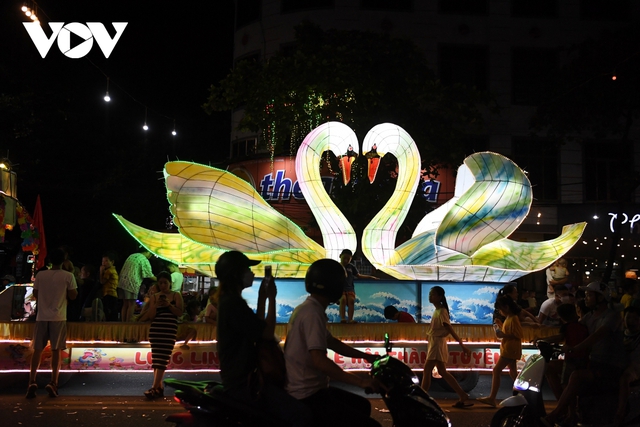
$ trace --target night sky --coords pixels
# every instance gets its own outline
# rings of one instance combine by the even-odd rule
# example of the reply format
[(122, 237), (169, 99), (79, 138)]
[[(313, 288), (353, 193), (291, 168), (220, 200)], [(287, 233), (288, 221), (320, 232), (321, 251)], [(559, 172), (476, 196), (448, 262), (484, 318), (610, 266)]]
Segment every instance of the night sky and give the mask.
[[(46, 22), (102, 22), (113, 37), (115, 32), (110, 22), (129, 22), (108, 60), (95, 42), (90, 53), (84, 59), (65, 58), (55, 42), (44, 60), (21, 23), (28, 19), (20, 10), (23, 1), (11, 0), (0, 3), (0, 158), (8, 157), (18, 174), (18, 198), (29, 211), (33, 211), (37, 195), (41, 196), (48, 249), (63, 244), (72, 245), (76, 264), (99, 263), (103, 251), (116, 250), (123, 258), (136, 248), (135, 242), (110, 214), (117, 213), (147, 228), (162, 230), (169, 213), (161, 170), (167, 160), (181, 159), (210, 164), (218, 162), (229, 154), (230, 113), (208, 115), (200, 108), (207, 98), (209, 86), (221, 80), (232, 67), (233, 1), (187, 3), (183, 2), (121, 1), (38, 1), (39, 15), (48, 37), (51, 33)], [(108, 75), (111, 100), (107, 105), (103, 99), (107, 86)], [(146, 108), (149, 131), (142, 131)], [(177, 136), (173, 138), (174, 118)], [(18, 238), (8, 234), (8, 241)]]

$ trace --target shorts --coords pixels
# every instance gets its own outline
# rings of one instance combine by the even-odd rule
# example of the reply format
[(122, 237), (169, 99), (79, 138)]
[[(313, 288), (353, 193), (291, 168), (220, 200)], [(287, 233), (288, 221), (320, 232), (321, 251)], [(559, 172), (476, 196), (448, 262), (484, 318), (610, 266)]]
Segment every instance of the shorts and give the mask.
[(124, 300), (137, 300), (138, 294), (127, 290), (126, 290), (122, 288), (117, 288), (117, 290), (118, 298)]
[(344, 293), (343, 291), (343, 296), (348, 297), (354, 297), (355, 299), (356, 293), (355, 295), (355, 291), (345, 291)]
[(427, 360), (432, 360), (441, 361), (447, 364), (449, 356), (447, 341), (447, 337), (429, 337), (428, 343)]
[(587, 369), (588, 361), (584, 359), (565, 359), (563, 365), (561, 376), (561, 385), (567, 385), (569, 381), (570, 376), (574, 371), (582, 369)]
[(66, 348), (67, 325), (67, 321), (36, 321), (34, 329), (33, 348), (36, 350), (42, 350), (46, 347), (48, 342), (50, 342), (52, 350), (60, 350)]

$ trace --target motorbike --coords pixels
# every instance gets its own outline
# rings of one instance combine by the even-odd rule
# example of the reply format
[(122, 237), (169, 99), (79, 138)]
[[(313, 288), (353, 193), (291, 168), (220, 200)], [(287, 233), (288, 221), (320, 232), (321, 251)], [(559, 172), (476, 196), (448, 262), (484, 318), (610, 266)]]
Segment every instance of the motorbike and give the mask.
[(493, 415), (490, 427), (538, 426), (540, 418), (546, 416), (546, 412), (542, 396), (542, 389), (545, 378), (545, 371), (547, 363), (553, 359), (558, 359), (562, 352), (559, 346), (543, 341), (538, 341), (536, 345), (541, 354), (531, 355), (514, 382), (514, 395), (504, 400), (500, 404), (501, 408)]
[[(225, 394), (221, 383), (214, 381), (186, 381), (169, 378), (165, 380), (165, 385), (176, 390), (174, 399), (180, 403), (188, 411), (169, 415), (165, 420), (180, 426), (234, 427), (259, 425), (269, 427), (283, 425), (280, 421), (244, 403), (231, 398)], [(370, 375), (381, 383), (386, 391), (383, 392), (382, 397), (392, 417), (395, 427), (452, 427), (449, 418), (433, 398), (420, 387), (418, 378), (407, 365), (390, 355), (392, 348), (388, 335), (385, 333), (385, 354), (372, 363)]]
[[(491, 421), (491, 427), (541, 426), (539, 419), (546, 415), (542, 394), (542, 388), (545, 377), (546, 364), (553, 359), (558, 359), (562, 352), (561, 347), (540, 340), (536, 344), (541, 353), (531, 356), (514, 382), (514, 396), (507, 398), (500, 403), (501, 408), (494, 415)], [(617, 393), (604, 392), (597, 388), (579, 395), (578, 403), (578, 426), (584, 427), (591, 426), (603, 426), (612, 425), (612, 409), (617, 406)], [(637, 426), (640, 421), (640, 384), (635, 384), (627, 404), (627, 415), (621, 426)]]

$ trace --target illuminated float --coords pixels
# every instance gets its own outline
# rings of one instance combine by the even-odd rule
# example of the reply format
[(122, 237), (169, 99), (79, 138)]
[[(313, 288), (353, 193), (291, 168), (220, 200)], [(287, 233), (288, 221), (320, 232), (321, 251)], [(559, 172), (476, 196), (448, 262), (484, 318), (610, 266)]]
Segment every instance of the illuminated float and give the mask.
[[(579, 239), (586, 226), (585, 222), (565, 226), (561, 235), (553, 240), (532, 243), (509, 240), (508, 236), (517, 229), (529, 212), (532, 200), (531, 184), (522, 170), (506, 157), (490, 152), (475, 153), (467, 158), (459, 169), (455, 197), (441, 207), (426, 215), (409, 241), (395, 248), (396, 233), (405, 218), (418, 183), (421, 160), (415, 142), (401, 127), (388, 123), (375, 126), (364, 139), (363, 152), (392, 153), (397, 158), (399, 173), (394, 194), (363, 231), (361, 250), (373, 266), (398, 279), (505, 283), (546, 267), (565, 254)], [(168, 162), (164, 169), (169, 201), (179, 234), (154, 232), (135, 225), (116, 215), (121, 224), (144, 246), (158, 256), (212, 276), (216, 258), (225, 250), (239, 250), (251, 257), (272, 264), (277, 278), (303, 277), (309, 264), (317, 259), (327, 257), (336, 259), (344, 247), (355, 251), (355, 231), (324, 190), (318, 168), (323, 153), (329, 149), (338, 155), (359, 147), (356, 136), (348, 126), (338, 122), (329, 122), (318, 127), (305, 138), (296, 156), (296, 172), (301, 190), (322, 232), (324, 247), (309, 239), (298, 226), (271, 207), (250, 184), (227, 171), (187, 162)]]
[[(356, 308), (357, 324), (329, 323), (333, 335), (364, 351), (379, 351), (385, 331), (390, 334), (400, 357), (416, 370), (421, 369), (426, 355), (426, 333), (433, 309), (427, 298), (429, 288), (437, 284), (445, 288), (456, 333), (467, 340), (472, 349), (471, 357), (463, 357), (455, 344), (451, 343), (448, 367), (463, 370), (491, 370), (500, 348), (491, 325), (495, 295), (504, 283), (545, 267), (564, 255), (579, 239), (586, 223), (567, 225), (559, 237), (545, 242), (527, 243), (507, 239), (528, 215), (532, 198), (531, 184), (524, 173), (510, 160), (496, 153), (484, 152), (470, 155), (458, 170), (454, 197), (424, 217), (409, 241), (395, 248), (396, 234), (406, 215), (418, 185), (421, 161), (416, 145), (408, 133), (394, 124), (382, 124), (373, 128), (363, 139), (363, 152), (373, 167), (387, 151), (398, 159), (398, 176), (395, 193), (364, 230), (360, 249), (374, 267), (400, 280), (359, 281)], [(296, 155), (296, 173), (299, 186), (322, 233), (322, 245), (308, 237), (299, 226), (270, 206), (253, 186), (230, 172), (203, 165), (179, 161), (166, 163), (164, 173), (170, 207), (179, 233), (155, 232), (132, 223), (118, 215), (114, 216), (133, 237), (157, 256), (213, 277), (216, 259), (223, 251), (235, 249), (271, 265), (278, 280), (277, 335), (285, 339), (290, 312), (305, 296), (303, 278), (309, 265), (317, 259), (328, 257), (336, 259), (344, 247), (355, 251), (357, 243), (353, 228), (325, 191), (318, 167), (322, 156), (328, 149), (338, 156), (346, 181), (353, 156), (361, 150), (356, 135), (343, 123), (331, 122), (319, 126), (305, 138)], [(148, 324), (69, 323), (69, 335), (71, 351), (64, 369), (77, 370), (111, 369), (150, 369), (149, 350), (146, 340)], [(214, 325), (194, 324), (199, 336), (188, 351), (176, 348), (169, 369), (218, 369)], [(389, 303), (412, 313), (419, 321), (415, 324), (387, 324), (381, 312)], [(0, 329), (0, 337), (28, 337), (30, 324), (20, 322)], [(533, 329), (525, 326), (525, 341), (557, 332), (555, 328)], [(364, 362), (336, 357), (335, 361), (346, 369), (365, 369)], [(253, 285), (242, 294), (250, 303), (257, 300), (258, 280)], [(339, 319), (337, 307), (332, 306), (326, 311), (331, 323)], [(261, 278), (262, 270), (259, 265), (254, 272)], [(374, 180), (376, 171), (372, 167), (369, 178)], [(121, 344), (138, 340), (140, 344)]]

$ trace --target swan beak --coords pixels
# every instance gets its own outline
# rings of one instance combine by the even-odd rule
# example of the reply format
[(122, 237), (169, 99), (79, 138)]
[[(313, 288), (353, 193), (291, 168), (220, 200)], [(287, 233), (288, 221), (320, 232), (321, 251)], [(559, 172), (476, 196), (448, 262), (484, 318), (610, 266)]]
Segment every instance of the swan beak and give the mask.
[(367, 157), (368, 169), (368, 177), (371, 185), (375, 180), (380, 163), (380, 161), (383, 156), (384, 155), (373, 150), (365, 154), (366, 159)]
[(356, 157), (352, 156), (345, 156), (340, 157), (339, 162), (340, 167), (342, 171), (343, 181), (344, 185), (348, 184), (351, 178), (351, 166)]

